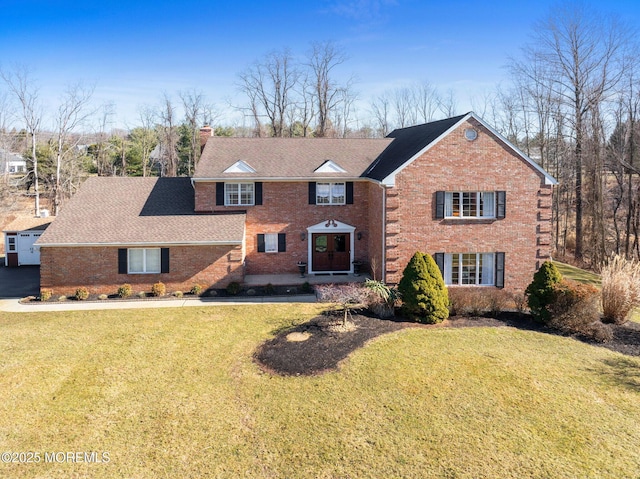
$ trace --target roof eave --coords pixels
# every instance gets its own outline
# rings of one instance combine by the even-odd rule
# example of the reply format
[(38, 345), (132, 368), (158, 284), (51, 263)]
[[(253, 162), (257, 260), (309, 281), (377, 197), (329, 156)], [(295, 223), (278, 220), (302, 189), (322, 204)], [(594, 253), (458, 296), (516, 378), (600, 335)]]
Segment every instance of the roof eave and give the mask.
[(243, 241), (241, 240), (222, 240), (218, 241), (170, 242), (92, 242), (60, 243), (40, 243), (36, 241), (35, 245), (42, 247), (127, 247), (137, 247), (186, 246), (225, 246), (223, 245), (233, 246), (242, 245)]

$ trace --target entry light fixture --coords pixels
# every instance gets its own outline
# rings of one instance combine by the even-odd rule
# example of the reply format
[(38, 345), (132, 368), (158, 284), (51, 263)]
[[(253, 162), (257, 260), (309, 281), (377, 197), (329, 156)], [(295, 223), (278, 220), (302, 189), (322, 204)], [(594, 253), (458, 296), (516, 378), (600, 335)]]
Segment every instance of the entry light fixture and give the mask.
[(363, 235), (362, 232), (358, 232), (357, 235), (357, 239), (360, 240), (361, 240)]
[(305, 232), (301, 232), (300, 235), (301, 242), (302, 241), (304, 241), (306, 237), (306, 233)]

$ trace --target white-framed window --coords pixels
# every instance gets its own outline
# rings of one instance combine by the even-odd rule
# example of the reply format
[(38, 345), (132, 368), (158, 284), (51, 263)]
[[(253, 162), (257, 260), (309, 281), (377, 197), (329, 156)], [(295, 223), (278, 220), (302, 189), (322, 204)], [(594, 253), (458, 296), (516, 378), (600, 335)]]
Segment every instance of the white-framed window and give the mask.
[(278, 233), (267, 233), (264, 235), (265, 243), (265, 253), (278, 253)]
[(16, 237), (14, 236), (8, 236), (8, 251), (12, 252), (15, 251), (16, 251)]
[(444, 280), (446, 285), (467, 285), (490, 286), (495, 285), (496, 279), (496, 268), (495, 253), (444, 253)]
[(325, 182), (316, 182), (316, 205), (342, 205), (346, 204), (346, 187), (344, 182), (329, 183)]
[(496, 209), (495, 192), (445, 192), (445, 209), (444, 214), (445, 218), (496, 218)]
[(130, 248), (128, 251), (128, 274), (140, 274), (161, 273), (161, 248)]
[(255, 192), (254, 183), (225, 183), (224, 187), (225, 189), (225, 205), (230, 206), (252, 206), (255, 202)]

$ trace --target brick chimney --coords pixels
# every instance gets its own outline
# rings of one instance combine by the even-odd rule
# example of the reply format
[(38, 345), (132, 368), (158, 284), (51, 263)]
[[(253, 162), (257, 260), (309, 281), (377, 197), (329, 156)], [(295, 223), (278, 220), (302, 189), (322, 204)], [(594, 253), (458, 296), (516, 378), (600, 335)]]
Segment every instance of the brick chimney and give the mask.
[(208, 138), (213, 136), (213, 128), (209, 126), (204, 126), (200, 129), (200, 133), (201, 153), (208, 139)]

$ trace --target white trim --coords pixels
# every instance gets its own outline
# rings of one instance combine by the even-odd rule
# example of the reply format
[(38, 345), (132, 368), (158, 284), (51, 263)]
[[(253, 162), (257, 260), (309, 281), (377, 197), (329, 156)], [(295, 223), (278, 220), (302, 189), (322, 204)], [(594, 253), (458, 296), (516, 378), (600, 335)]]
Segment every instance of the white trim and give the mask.
[(525, 154), (473, 112), (470, 112), (462, 118), (434, 140), (392, 172), (383, 179), (382, 183), (388, 186), (395, 186), (395, 176), (407, 166), (428, 151), (462, 124), (472, 118), (477, 121), (511, 149), (515, 153), (531, 166), (538, 172), (544, 176), (546, 185), (557, 185), (558, 181), (533, 160)]
[(317, 168), (313, 173), (346, 173), (348, 172), (331, 160), (327, 160)]
[[(256, 194), (255, 189), (255, 182), (251, 181), (228, 181), (224, 183), (224, 206), (254, 206)], [(228, 203), (228, 194), (227, 187), (233, 185), (238, 185), (238, 203)], [(251, 203), (242, 203), (242, 185), (251, 185), (252, 189), (251, 194)]]
[[(156, 247), (151, 248), (127, 248), (127, 274), (160, 274), (162, 271), (162, 248)], [(158, 271), (148, 271), (147, 262), (147, 252), (152, 250), (157, 251), (160, 256), (159, 266)], [(130, 256), (132, 251), (142, 251), (142, 267), (143, 271), (131, 271), (131, 260)]]
[[(319, 181), (315, 182), (316, 186), (316, 200), (315, 205), (320, 206), (327, 206), (344, 205), (346, 204), (347, 188), (346, 183), (348, 182), (340, 181), (329, 182), (327, 181)], [(318, 185), (328, 185), (329, 191), (327, 198), (329, 199), (329, 203), (319, 203), (317, 199), (321, 196), (318, 193)], [(342, 185), (343, 189), (342, 202), (334, 202), (333, 188), (338, 185)]]
[(353, 267), (355, 243), (355, 227), (338, 221), (329, 219), (329, 220), (311, 226), (307, 228), (308, 258), (307, 262), (309, 274), (320, 273), (326, 273), (327, 271), (313, 271), (312, 251), (313, 245), (312, 236), (313, 234), (334, 233), (350, 233), (350, 249), (349, 270), (339, 271), (331, 271), (331, 273), (353, 273)]

